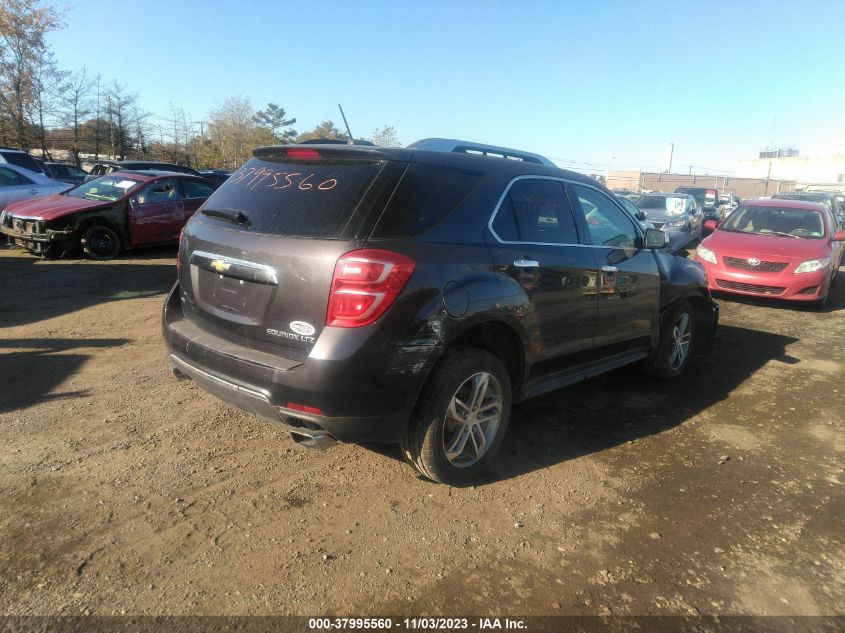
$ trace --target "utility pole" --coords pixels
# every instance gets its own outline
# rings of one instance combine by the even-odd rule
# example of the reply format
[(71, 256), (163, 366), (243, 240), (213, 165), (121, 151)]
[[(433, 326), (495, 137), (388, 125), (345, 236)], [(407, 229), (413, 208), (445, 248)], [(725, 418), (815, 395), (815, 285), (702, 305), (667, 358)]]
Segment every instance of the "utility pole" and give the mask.
[(693, 165), (689, 165), (689, 174), (687, 174), (691, 176), (692, 174)]

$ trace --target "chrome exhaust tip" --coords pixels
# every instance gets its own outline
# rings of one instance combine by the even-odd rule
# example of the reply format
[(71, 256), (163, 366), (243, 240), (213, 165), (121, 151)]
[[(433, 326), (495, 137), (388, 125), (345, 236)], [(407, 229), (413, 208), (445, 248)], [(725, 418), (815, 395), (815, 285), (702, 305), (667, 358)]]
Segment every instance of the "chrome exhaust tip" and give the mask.
[(325, 450), (339, 443), (337, 439), (324, 432), (317, 432), (311, 435), (305, 435), (291, 431), (291, 438), (299, 444), (308, 448), (319, 450)]

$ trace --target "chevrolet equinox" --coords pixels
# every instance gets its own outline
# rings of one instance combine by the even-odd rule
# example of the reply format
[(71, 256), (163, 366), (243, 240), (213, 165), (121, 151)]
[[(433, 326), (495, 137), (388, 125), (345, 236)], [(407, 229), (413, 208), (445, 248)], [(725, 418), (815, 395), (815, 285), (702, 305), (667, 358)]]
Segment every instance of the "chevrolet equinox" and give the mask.
[(190, 379), (225, 402), (277, 423), (302, 444), (322, 448), (338, 441), (399, 443), (408, 461), (429, 479), (454, 485), (469, 482), (488, 467), (502, 445), (513, 404), (636, 361), (649, 373), (664, 380), (682, 374), (693, 353), (710, 349), (719, 317), (700, 264), (668, 253), (663, 231), (642, 228), (605, 188), (589, 177), (559, 169), (543, 156), (497, 147), (444, 139), (426, 139), (406, 148), (327, 145), (262, 147), (207, 200), (181, 233), (177, 281), (164, 305), (163, 328), (173, 372), (179, 379)]

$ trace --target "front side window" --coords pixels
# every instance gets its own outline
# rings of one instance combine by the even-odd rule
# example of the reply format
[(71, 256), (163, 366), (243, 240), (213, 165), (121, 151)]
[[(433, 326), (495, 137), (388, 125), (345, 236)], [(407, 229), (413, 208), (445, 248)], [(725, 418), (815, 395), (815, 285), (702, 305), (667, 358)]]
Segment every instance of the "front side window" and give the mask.
[(179, 190), (176, 179), (167, 179), (157, 181), (148, 186), (143, 189), (136, 195), (135, 199), (138, 204), (163, 204), (178, 201), (183, 199), (182, 195)]
[(573, 214), (562, 183), (554, 180), (540, 179), (522, 179), (513, 183), (504, 198), (493, 221), (492, 228), (500, 240), (507, 242), (519, 242), (549, 244), (577, 244), (579, 240)]
[(569, 186), (573, 194), (573, 198), (577, 200), (585, 220), (589, 234), (594, 245), (609, 246), (616, 248), (635, 248), (638, 235), (634, 223), (623, 210), (604, 194), (597, 190), (590, 187), (570, 183)]

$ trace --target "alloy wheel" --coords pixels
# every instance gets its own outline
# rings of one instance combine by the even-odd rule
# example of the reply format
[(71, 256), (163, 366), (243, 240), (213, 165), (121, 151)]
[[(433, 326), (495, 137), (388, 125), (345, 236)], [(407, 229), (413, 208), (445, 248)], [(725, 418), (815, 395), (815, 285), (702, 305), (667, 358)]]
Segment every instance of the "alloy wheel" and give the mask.
[(486, 453), (494, 440), (502, 414), (502, 390), (499, 381), (489, 372), (480, 372), (470, 377), (464, 382), (451, 399), (445, 418), (442, 443), (445, 456), (452, 465), (459, 468), (466, 468), (478, 462)]
[(688, 312), (683, 312), (679, 317), (673, 328), (671, 343), (671, 350), (669, 364), (672, 370), (676, 370), (682, 367), (686, 361), (689, 351), (692, 336), (691, 327), (691, 320)]

